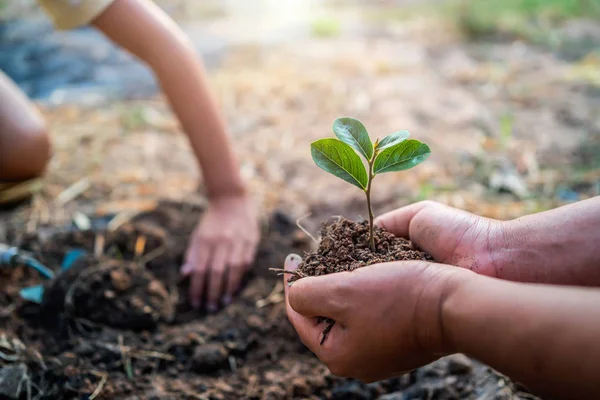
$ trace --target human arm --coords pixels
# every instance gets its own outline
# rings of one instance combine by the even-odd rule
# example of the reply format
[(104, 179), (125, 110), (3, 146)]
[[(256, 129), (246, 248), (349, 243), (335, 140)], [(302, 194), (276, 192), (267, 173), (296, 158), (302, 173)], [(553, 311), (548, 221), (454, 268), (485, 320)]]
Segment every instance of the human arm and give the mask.
[[(401, 374), (452, 353), (464, 353), (485, 363), (543, 394), (557, 395), (566, 398), (597, 398), (600, 394), (600, 388), (595, 379), (600, 366), (600, 290), (509, 282), (483, 276), (464, 269), (424, 262), (396, 262), (363, 267), (353, 271), (299, 279), (289, 287), (286, 283), (286, 302), (288, 317), (306, 346), (312, 351), (337, 375), (356, 378), (370, 382)], [(324, 324), (316, 325), (317, 315), (337, 321), (324, 343), (320, 345)], [(299, 258), (288, 257), (284, 269), (294, 269)]]
[(253, 205), (243, 183), (222, 116), (210, 91), (203, 65), (187, 36), (161, 9), (149, 0), (115, 0), (91, 23), (113, 41), (139, 58), (152, 69), (190, 142), (202, 170), (210, 202), (209, 207), (191, 239), (182, 273), (192, 275), (190, 296), (193, 305), (199, 307), (205, 293), (209, 310), (215, 311), (220, 301), (227, 305), (240, 286), (243, 274), (252, 261), (259, 237), (258, 222)]
[(600, 246), (600, 196), (545, 212), (530, 215), (509, 221), (500, 221), (482, 217), (437, 203), (428, 201), (413, 204), (380, 216), (375, 222), (398, 236), (408, 237), (419, 247), (433, 256), (438, 262), (467, 268), (481, 274), (514, 281), (579, 285), (600, 286)]

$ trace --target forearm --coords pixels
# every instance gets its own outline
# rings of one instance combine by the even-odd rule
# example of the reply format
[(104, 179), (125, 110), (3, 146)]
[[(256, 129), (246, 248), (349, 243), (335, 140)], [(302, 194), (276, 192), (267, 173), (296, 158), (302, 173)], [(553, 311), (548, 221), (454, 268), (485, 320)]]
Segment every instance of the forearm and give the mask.
[(148, 0), (116, 0), (106, 11), (92, 23), (111, 39), (149, 65), (153, 71), (189, 139), (203, 172), (206, 187), (210, 196), (238, 195), (244, 193), (244, 186), (241, 178), (237, 161), (233, 153), (222, 116), (210, 91), (202, 63), (186, 36), (175, 23), (162, 12), (158, 7)]
[(194, 52), (183, 46), (177, 50), (173, 49), (172, 57), (162, 58), (152, 65), (167, 97), (186, 133), (203, 171), (205, 183), (209, 196), (239, 195), (244, 193), (244, 187), (230, 141), (226, 133), (226, 128), (218, 108), (210, 93), (202, 68)]
[(573, 288), (516, 283), (465, 273), (465, 279), (444, 302), (442, 308), (443, 332), (451, 352), (460, 352), (472, 356), (543, 394), (558, 396), (562, 398), (600, 398), (600, 386), (597, 380), (597, 374), (600, 369), (600, 289)]
[(505, 227), (503, 242), (504, 246), (497, 246), (494, 257), (498, 266), (497, 270), (500, 278), (517, 281), (528, 282), (600, 286), (600, 196), (552, 210), (524, 217), (504, 223)]

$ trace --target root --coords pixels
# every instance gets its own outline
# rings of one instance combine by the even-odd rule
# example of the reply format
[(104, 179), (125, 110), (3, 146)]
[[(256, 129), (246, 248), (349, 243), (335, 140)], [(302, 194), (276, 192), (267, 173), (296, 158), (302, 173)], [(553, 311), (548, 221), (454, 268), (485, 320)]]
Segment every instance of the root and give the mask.
[(167, 361), (174, 361), (175, 359), (174, 355), (148, 350), (141, 350), (132, 348), (132, 347), (120, 344), (116, 344), (101, 342), (94, 342), (93, 344), (103, 349), (119, 354), (126, 354), (128, 357), (136, 359), (157, 359)]
[(104, 253), (105, 239), (104, 235), (100, 234), (95, 235), (94, 245), (94, 249), (93, 253), (96, 258), (98, 258), (102, 257)]
[(94, 400), (101, 392), (103, 388), (107, 381), (108, 377), (106, 373), (94, 371), (91, 371), (92, 374), (98, 377), (100, 377), (100, 380), (96, 388), (93, 393), (89, 396), (89, 400)]
[(301, 225), (300, 221), (306, 218), (312, 214), (310, 213), (308, 213), (300, 217), (296, 220), (296, 224), (299, 229), (300, 229), (308, 236), (312, 239), (314, 243), (318, 244), (318, 240), (306, 229)]
[(320, 345), (323, 345), (328, 335), (332, 329), (336, 322), (334, 320), (327, 318), (325, 318), (324, 321), (327, 322), (327, 325), (323, 331), (323, 336), (320, 342)]
[(142, 257), (140, 258), (139, 263), (141, 266), (145, 266), (150, 262), (164, 254), (167, 250), (166, 246), (161, 246), (151, 251)]
[(273, 304), (279, 303), (284, 301), (283, 290), (283, 284), (279, 281), (278, 281), (269, 295), (265, 298), (257, 300), (255, 304), (256, 308), (262, 308), (268, 305)]
[(296, 276), (300, 278), (306, 277), (307, 276), (303, 273), (297, 270), (288, 270), (280, 268), (269, 268), (270, 271), (280, 272), (279, 273), (278, 275), (282, 275), (289, 274)]

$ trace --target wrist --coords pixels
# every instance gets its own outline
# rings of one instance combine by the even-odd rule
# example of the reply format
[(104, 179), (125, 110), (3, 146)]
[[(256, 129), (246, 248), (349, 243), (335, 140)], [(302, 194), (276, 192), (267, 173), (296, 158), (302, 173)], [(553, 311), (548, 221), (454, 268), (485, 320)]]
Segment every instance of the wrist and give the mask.
[(439, 272), (435, 278), (429, 281), (420, 298), (416, 313), (417, 317), (415, 323), (417, 330), (417, 340), (421, 348), (437, 356), (444, 356), (456, 352), (455, 347), (448, 329), (445, 313), (449, 302), (452, 302), (458, 292), (462, 290), (477, 274), (464, 269), (441, 265)]
[(207, 196), (210, 202), (226, 199), (243, 198), (248, 196), (248, 191), (246, 187), (243, 183), (241, 178), (240, 177), (227, 181), (222, 181), (215, 185), (207, 185)]
[(541, 248), (535, 231), (528, 221), (526, 216), (513, 220), (500, 222), (499, 227), (498, 240), (491, 244), (492, 250), (491, 257), (495, 270), (495, 277), (502, 279), (516, 281), (530, 280), (531, 273), (535, 271), (539, 265), (544, 265), (551, 256), (547, 251), (551, 252), (553, 248), (548, 248), (545, 252), (540, 252)]
[(465, 304), (472, 306), (477, 306), (471, 302), (465, 303), (465, 299), (471, 299), (470, 293), (473, 293), (473, 289), (479, 279), (483, 278), (483, 276), (461, 269), (457, 269), (454, 274), (449, 276), (441, 293), (442, 294), (439, 300), (437, 312), (440, 336), (439, 347), (443, 355), (465, 352), (462, 348), (461, 343), (457, 338), (456, 327), (456, 316), (461, 310), (465, 309)]

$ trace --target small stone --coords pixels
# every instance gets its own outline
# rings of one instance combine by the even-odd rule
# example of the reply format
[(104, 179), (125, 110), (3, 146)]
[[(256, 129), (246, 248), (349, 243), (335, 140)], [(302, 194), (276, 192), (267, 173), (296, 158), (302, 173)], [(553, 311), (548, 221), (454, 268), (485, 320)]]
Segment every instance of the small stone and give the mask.
[(148, 286), (148, 290), (150, 294), (155, 295), (161, 298), (168, 298), (168, 293), (165, 287), (160, 281), (156, 280), (152, 280)]
[(396, 392), (392, 393), (384, 395), (378, 397), (377, 400), (403, 400), (404, 398), (403, 392)]
[(222, 343), (208, 343), (203, 345), (199, 345), (195, 350), (192, 361), (192, 369), (197, 372), (204, 373), (213, 372), (224, 367), (228, 366), (228, 352)]
[(448, 369), (450, 373), (455, 375), (466, 374), (471, 372), (473, 368), (473, 362), (466, 356), (462, 354), (457, 354), (449, 357), (448, 362)]
[(310, 386), (305, 378), (297, 377), (292, 380), (292, 393), (294, 398), (297, 397), (305, 398), (311, 395), (311, 390)]
[(332, 399), (337, 399), (341, 400), (344, 399), (363, 400), (367, 400), (371, 397), (369, 392), (365, 385), (357, 381), (350, 381), (348, 382), (336, 387), (332, 391)]
[(419, 380), (426, 379), (438, 378), (443, 376), (447, 373), (441, 364), (437, 363), (433, 363), (426, 366), (419, 368), (416, 373)]
[(125, 291), (131, 287), (131, 279), (128, 274), (121, 270), (116, 269), (110, 272), (111, 281), (114, 287), (119, 291)]
[(277, 386), (272, 386), (272, 387), (266, 390), (265, 391), (261, 398), (261, 400), (281, 400), (286, 398), (286, 393), (284, 389)]
[(261, 331), (265, 328), (265, 325), (260, 317), (256, 315), (252, 315), (248, 317), (247, 322), (248, 326), (253, 329)]
[(18, 364), (14, 365), (9, 365), (0, 369), (0, 397), (11, 399), (17, 399), (19, 398), (23, 387), (22, 382), (27, 374), (27, 367), (23, 364)]
[(142, 310), (144, 314), (151, 314), (153, 313), (153, 309), (150, 306), (146, 305), (144, 306), (143, 306)]

